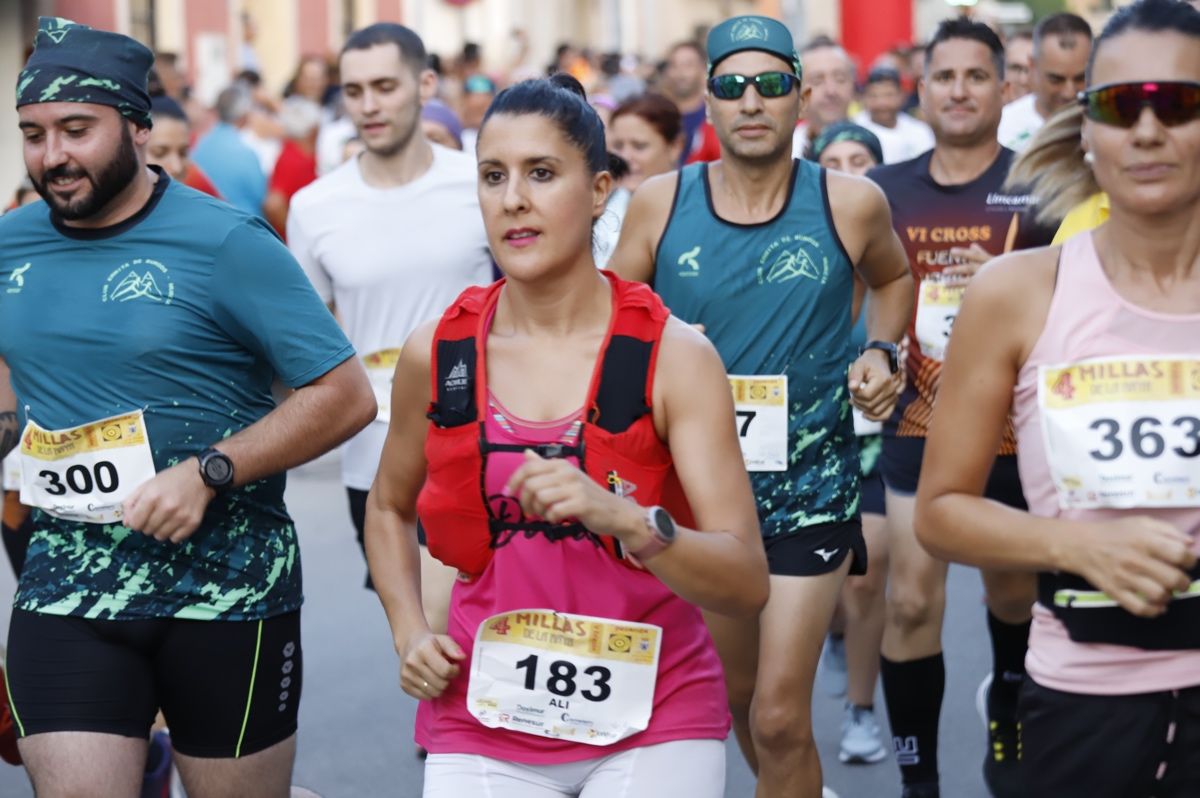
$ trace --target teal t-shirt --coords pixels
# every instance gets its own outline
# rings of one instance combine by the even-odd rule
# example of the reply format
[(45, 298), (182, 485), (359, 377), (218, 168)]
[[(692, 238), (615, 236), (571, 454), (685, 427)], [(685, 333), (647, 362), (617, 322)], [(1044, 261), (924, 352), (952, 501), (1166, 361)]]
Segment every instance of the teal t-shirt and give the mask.
[[(294, 388), (313, 381), (353, 355), (352, 347), (283, 244), (263, 222), (159, 174), (152, 200), (130, 220), (103, 230), (64, 227), (42, 202), (0, 216), (0, 351), (11, 371), (21, 424), (30, 418), (45, 430), (65, 429), (141, 409), (156, 471), (162, 471), (258, 421), (275, 407), (270, 388), (275, 375)], [(279, 474), (215, 497), (196, 532), (182, 545), (158, 541), (118, 524), (88, 524), (34, 511), (35, 528), (15, 600), (16, 608), (42, 613), (112, 619), (160, 618), (255, 620), (294, 610), (302, 603), (301, 570), (295, 529), (283, 502), (285, 474)]]
[(796, 160), (787, 202), (775, 219), (747, 226), (720, 219), (713, 208), (706, 163), (683, 168), (672, 211), (656, 255), (654, 287), (674, 314), (688, 323), (703, 323), (729, 374), (788, 376), (787, 471), (751, 473), (764, 536), (794, 533), (813, 525), (847, 521), (857, 516), (859, 501), (859, 463), (847, 388), (847, 370), (854, 358), (851, 337), (853, 266), (834, 228), (826, 190), (824, 169), (809, 161)]

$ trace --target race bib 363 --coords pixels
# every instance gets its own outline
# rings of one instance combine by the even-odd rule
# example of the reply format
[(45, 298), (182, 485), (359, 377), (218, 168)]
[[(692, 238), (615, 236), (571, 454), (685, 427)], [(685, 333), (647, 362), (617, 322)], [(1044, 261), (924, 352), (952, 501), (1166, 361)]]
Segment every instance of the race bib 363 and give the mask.
[(1047, 459), (1061, 508), (1200, 507), (1200, 356), (1150, 357), (1105, 357), (1071, 364), (1039, 367), (1038, 397)]

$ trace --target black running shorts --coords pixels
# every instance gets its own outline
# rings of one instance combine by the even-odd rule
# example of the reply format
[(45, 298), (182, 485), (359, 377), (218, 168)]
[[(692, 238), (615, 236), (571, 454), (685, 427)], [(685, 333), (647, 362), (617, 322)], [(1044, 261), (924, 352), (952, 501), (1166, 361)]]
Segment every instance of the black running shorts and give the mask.
[[(925, 439), (917, 437), (886, 436), (879, 465), (888, 491), (903, 496), (915, 496), (925, 449)], [(1023, 493), (1015, 454), (996, 456), (984, 493), (985, 497), (1020, 510), (1028, 510)]]
[(1027, 798), (1195, 798), (1200, 795), (1200, 686), (1177, 691), (1114, 696), (1103, 696), (1068, 693), (1039, 686), (1031, 679), (1026, 679), (1021, 692), (1019, 711), (1022, 739), (1022, 766)]
[(172, 746), (186, 756), (213, 758), (233, 758), (259, 752), (291, 737), (296, 731), (302, 680), (302, 659), (299, 610), (260, 621), (199, 621), (168, 619), (116, 621), (52, 615), (13, 610), (7, 652), (7, 680), (19, 736), (65, 731), (95, 732), (147, 739), (157, 711), (160, 707), (171, 730)]
[(784, 576), (819, 576), (839, 569), (847, 556), (852, 556), (850, 575), (860, 575), (866, 573), (867, 563), (867, 550), (862, 531), (861, 519), (857, 517), (847, 521), (813, 525), (799, 529), (791, 533), (770, 536), (763, 538), (770, 574)]

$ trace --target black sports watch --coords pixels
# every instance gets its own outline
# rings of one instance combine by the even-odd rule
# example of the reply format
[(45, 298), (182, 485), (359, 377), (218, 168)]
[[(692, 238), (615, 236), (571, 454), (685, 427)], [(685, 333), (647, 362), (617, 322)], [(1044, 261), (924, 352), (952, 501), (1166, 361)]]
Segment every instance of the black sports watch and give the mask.
[(861, 346), (859, 352), (860, 356), (870, 349), (877, 349), (886, 353), (888, 357), (888, 362), (891, 374), (896, 374), (899, 370), (899, 359), (898, 348), (896, 344), (891, 342), (876, 340), (872, 340)]
[(213, 489), (218, 493), (222, 493), (232, 487), (234, 476), (234, 468), (231, 460), (227, 455), (210, 446), (198, 455), (200, 474), (205, 485)]

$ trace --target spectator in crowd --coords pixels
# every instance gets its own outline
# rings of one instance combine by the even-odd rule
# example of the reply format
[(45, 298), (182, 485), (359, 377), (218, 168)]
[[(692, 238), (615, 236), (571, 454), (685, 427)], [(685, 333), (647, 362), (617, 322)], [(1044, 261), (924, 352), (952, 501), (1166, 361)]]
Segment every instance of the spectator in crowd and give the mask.
[(811, 143), (827, 125), (848, 119), (850, 106), (854, 99), (855, 89), (855, 67), (848, 53), (835, 41), (827, 37), (816, 37), (800, 53), (803, 71), (803, 83), (811, 91), (804, 110), (805, 118), (797, 127), (793, 142), (793, 152), (796, 157), (803, 157)]
[(162, 93), (179, 103), (183, 102), (186, 96), (186, 81), (180, 69), (178, 55), (172, 52), (159, 52), (155, 54), (154, 73), (157, 77), (158, 83)]
[(1043, 18), (1034, 29), (1030, 81), (1030, 93), (1006, 105), (1003, 111), (998, 136), (1002, 145), (1019, 152), (1028, 146), (1030, 140), (1055, 111), (1073, 102), (1086, 85), (1085, 71), (1091, 54), (1092, 31), (1086, 20), (1074, 14), (1060, 13)]
[(883, 147), (883, 163), (894, 163), (911, 159), (933, 147), (934, 138), (929, 126), (901, 111), (905, 99), (901, 83), (901, 76), (897, 71), (885, 68), (875, 68), (868, 76), (863, 97), (864, 110), (857, 115), (854, 122), (875, 134)]
[(606, 53), (601, 59), (600, 64), (607, 92), (619, 104), (631, 99), (645, 92), (645, 82), (632, 71), (636, 64), (636, 59), (632, 59), (627, 63), (620, 53), (616, 52)]
[(486, 75), (477, 73), (470, 76), (464, 81), (460, 112), (463, 128), (461, 137), (464, 150), (473, 154), (481, 122), (497, 91), (496, 82)]
[(611, 130), (610, 123), (614, 112), (619, 104), (610, 94), (603, 93), (589, 95), (588, 100), (589, 103), (597, 113), (604, 127), (606, 138), (611, 138)]
[(284, 142), (269, 183), (268, 192), (264, 205), (264, 216), (281, 236), (285, 236), (288, 209), (292, 196), (317, 178), (316, 163), (316, 141), (322, 113), (321, 106), (307, 97), (297, 92), (284, 101), (279, 118), (285, 132)]
[(661, 88), (664, 95), (675, 103), (682, 115), (684, 144), (680, 160), (680, 166), (693, 151), (703, 143), (702, 127), (706, 118), (705, 95), (705, 85), (707, 74), (707, 58), (702, 46), (693, 40), (674, 44), (668, 53)]
[(461, 122), (451, 108), (440, 100), (432, 99), (425, 102), (421, 110), (421, 125), (426, 139), (431, 142), (455, 150), (463, 150), (462, 134), (463, 130)]
[(681, 115), (675, 104), (660, 94), (647, 94), (630, 100), (616, 108), (609, 123), (608, 144), (610, 151), (622, 160), (627, 171), (621, 176), (606, 205), (605, 212), (597, 222), (594, 233), (594, 256), (598, 267), (605, 268), (617, 242), (631, 195), (647, 178), (675, 170), (684, 144)]
[(266, 180), (257, 155), (245, 142), (240, 132), (245, 127), (250, 114), (252, 102), (249, 92), (238, 83), (222, 91), (217, 99), (216, 108), (219, 121), (199, 142), (192, 156), (194, 161), (208, 176), (221, 194), (234, 206), (252, 215), (261, 215), (266, 192)]
[(173, 179), (215, 197), (220, 197), (220, 193), (208, 178), (189, 158), (191, 135), (189, 121), (182, 107), (169, 96), (161, 95), (151, 98), (151, 112), (153, 123), (147, 148), (147, 162), (152, 165), (158, 165)]
[(307, 99), (321, 107), (325, 106), (330, 88), (329, 67), (325, 59), (317, 55), (309, 55), (302, 57), (293, 76), (284, 91), (284, 97), (300, 96)]
[(20, 181), (11, 201), (5, 211), (11, 210), (40, 200), (41, 198), (34, 187), (32, 182), (27, 175)]
[(1006, 82), (1004, 98), (1006, 103), (1010, 103), (1030, 93), (1030, 75), (1032, 68), (1033, 34), (1031, 30), (1021, 30), (1008, 37), (1005, 48), (1005, 74)]

